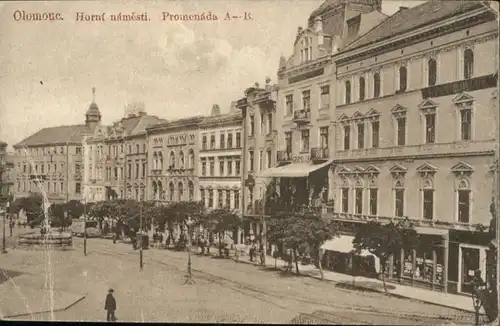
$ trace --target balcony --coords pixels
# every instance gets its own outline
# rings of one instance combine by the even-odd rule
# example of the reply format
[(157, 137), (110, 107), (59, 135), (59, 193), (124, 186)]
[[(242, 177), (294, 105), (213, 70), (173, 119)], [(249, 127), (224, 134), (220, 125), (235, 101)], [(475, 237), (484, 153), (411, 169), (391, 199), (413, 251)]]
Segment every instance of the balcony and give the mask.
[(485, 141), (464, 141), (448, 143), (425, 144), (405, 146), (397, 146), (381, 148), (356, 149), (352, 150), (337, 151), (336, 158), (348, 161), (351, 160), (358, 160), (363, 157), (367, 159), (378, 158), (393, 159), (399, 157), (415, 156), (414, 157), (430, 155), (437, 156), (449, 154), (466, 153), (477, 152), (475, 153), (486, 152), (493, 152), (495, 149), (495, 140), (487, 140)]
[(311, 151), (311, 159), (314, 161), (324, 161), (328, 160), (329, 156), (329, 149), (327, 148), (312, 148)]
[(292, 158), (292, 152), (290, 151), (277, 151), (277, 159), (278, 163), (284, 163), (291, 162)]
[(310, 123), (310, 110), (297, 110), (295, 111), (294, 112), (292, 121), (295, 123), (300, 124)]

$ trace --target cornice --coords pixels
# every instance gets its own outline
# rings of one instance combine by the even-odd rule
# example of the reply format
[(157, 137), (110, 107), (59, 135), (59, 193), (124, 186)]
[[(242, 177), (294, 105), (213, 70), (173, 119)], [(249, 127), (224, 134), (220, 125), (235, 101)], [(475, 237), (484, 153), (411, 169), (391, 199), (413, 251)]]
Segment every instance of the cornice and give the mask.
[(294, 66), (289, 69), (283, 68), (277, 72), (280, 79), (288, 78), (300, 75), (304, 73), (316, 70), (327, 66), (332, 63), (333, 59), (332, 55), (327, 55), (312, 61), (307, 62), (296, 66)]
[(481, 151), (462, 153), (453, 152), (447, 153), (427, 153), (419, 155), (407, 155), (391, 156), (390, 158), (384, 157), (363, 157), (363, 156), (348, 158), (339, 158), (333, 159), (333, 164), (356, 163), (379, 162), (395, 161), (406, 160), (417, 160), (437, 158), (453, 158), (460, 157), (483, 156), (494, 156), (495, 152), (493, 150), (489, 151)]

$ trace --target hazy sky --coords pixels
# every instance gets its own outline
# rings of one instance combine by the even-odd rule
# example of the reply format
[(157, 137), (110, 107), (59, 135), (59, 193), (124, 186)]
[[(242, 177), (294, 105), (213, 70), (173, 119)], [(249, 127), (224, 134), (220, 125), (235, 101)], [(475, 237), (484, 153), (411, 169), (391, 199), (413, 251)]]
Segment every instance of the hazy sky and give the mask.
[[(96, 87), (96, 100), (106, 125), (124, 116), (124, 105), (133, 100), (144, 101), (147, 113), (170, 119), (199, 114), (208, 114), (212, 104), (219, 104), (223, 112), (228, 110), (231, 101), (241, 97), (245, 88), (256, 82), (263, 84), (267, 75), (275, 82), (280, 54), (290, 55), (297, 27), (306, 25), (309, 14), (324, 1), (318, 0), (196, 0), (173, 1), (166, 0), (155, 2), (84, 1), (46, 2), (0, 2), (0, 139), (12, 145), (42, 128), (66, 124), (80, 124), (84, 122), (84, 115), (92, 99), (92, 86)], [(76, 22), (76, 12), (92, 14), (106, 13), (108, 20), (111, 14), (148, 12), (149, 22)], [(219, 21), (184, 22), (162, 21), (162, 12), (177, 13), (210, 13), (218, 15)], [(60, 12), (65, 21), (26, 22), (13, 20), (15, 10), (28, 12)], [(384, 1), (382, 11), (391, 15), (402, 5), (411, 7), (424, 1)], [(222, 20), (228, 11), (232, 15), (242, 15), (246, 12), (251, 13), (253, 20)]]

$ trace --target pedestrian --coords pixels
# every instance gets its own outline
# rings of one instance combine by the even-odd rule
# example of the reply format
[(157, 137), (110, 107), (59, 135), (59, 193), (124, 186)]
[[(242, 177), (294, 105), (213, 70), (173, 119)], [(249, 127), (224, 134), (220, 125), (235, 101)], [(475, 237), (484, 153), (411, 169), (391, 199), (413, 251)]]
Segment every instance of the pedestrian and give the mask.
[(113, 289), (109, 289), (106, 298), (105, 305), (105, 309), (107, 312), (107, 320), (108, 322), (112, 321), (116, 321), (115, 313), (116, 309), (116, 301), (113, 295), (114, 291)]

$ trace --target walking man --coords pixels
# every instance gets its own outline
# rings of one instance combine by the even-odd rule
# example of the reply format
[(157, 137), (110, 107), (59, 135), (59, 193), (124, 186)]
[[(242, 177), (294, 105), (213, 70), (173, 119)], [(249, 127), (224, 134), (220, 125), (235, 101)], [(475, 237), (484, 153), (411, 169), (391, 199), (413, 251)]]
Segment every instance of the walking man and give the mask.
[(116, 320), (115, 314), (116, 308), (116, 303), (115, 299), (113, 295), (114, 290), (110, 288), (106, 297), (105, 305), (105, 309), (107, 312), (107, 322), (111, 322)]

